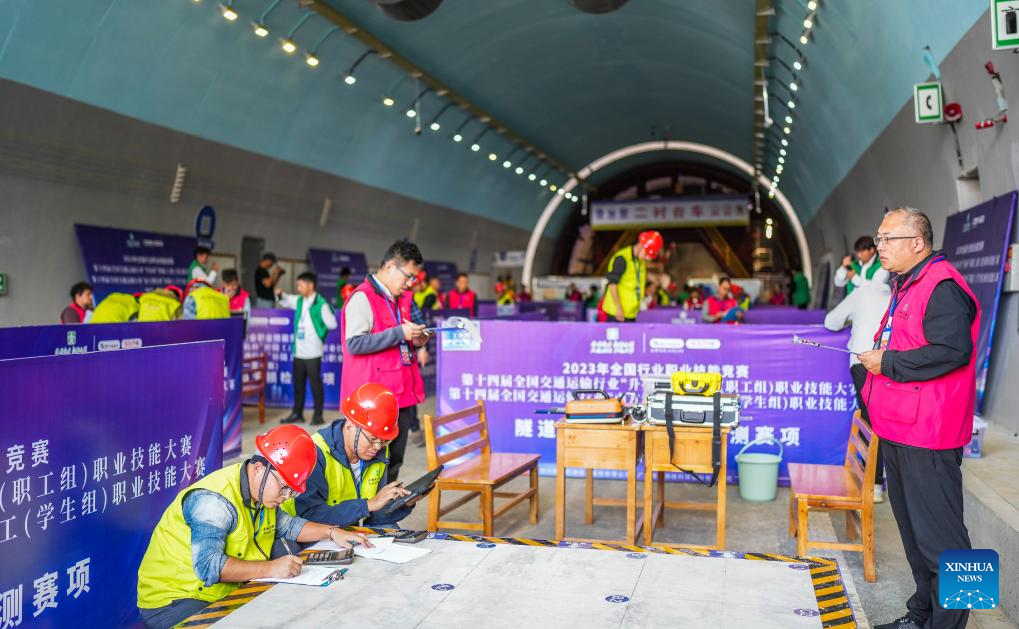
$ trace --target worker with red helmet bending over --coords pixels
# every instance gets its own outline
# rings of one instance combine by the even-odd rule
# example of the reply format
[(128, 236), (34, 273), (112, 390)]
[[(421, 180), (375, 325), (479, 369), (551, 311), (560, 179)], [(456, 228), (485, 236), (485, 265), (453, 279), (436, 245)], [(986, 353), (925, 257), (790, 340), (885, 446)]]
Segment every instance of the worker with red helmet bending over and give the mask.
[(384, 386), (366, 382), (340, 403), (344, 417), (315, 433), (312, 438), (318, 449), (315, 468), (307, 480), (308, 490), (282, 507), (286, 510), (308, 519), (337, 526), (351, 526), (363, 521), (363, 525), (381, 528), (398, 528), (398, 522), (409, 514), (413, 505), (399, 508), (381, 519), (375, 516), (391, 501), (409, 493), (397, 482), (387, 483), (388, 447), (399, 433), (398, 420), (399, 408), (396, 396)]
[(610, 260), (608, 275), (608, 286), (601, 305), (601, 310), (607, 316), (599, 317), (600, 322), (612, 319), (619, 322), (634, 321), (640, 309), (644, 296), (647, 280), (646, 260), (655, 260), (663, 247), (663, 238), (658, 231), (645, 231), (639, 234), (637, 243), (619, 250)]
[(354, 542), (372, 546), (363, 535), (290, 515), (278, 509), (284, 501), (305, 491), (307, 478), (315, 466), (316, 448), (311, 436), (302, 428), (290, 425), (274, 428), (256, 438), (257, 455), (244, 462), (222, 468), (197, 480), (178, 494), (158, 522), (138, 571), (137, 603), (144, 623), (150, 629), (171, 627), (233, 592), (242, 582), (263, 577), (288, 578), (301, 573), (302, 559), (289, 554), (273, 559), (271, 555), (274, 541), (279, 538), (295, 542), (312, 542), (329, 539), (340, 546), (349, 548)]

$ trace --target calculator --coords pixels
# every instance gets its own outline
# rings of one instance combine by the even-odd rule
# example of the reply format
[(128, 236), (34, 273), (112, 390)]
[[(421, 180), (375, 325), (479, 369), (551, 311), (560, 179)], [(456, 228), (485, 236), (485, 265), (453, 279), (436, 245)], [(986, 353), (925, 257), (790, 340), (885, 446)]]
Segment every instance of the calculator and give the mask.
[(330, 550), (320, 550), (304, 555), (304, 565), (344, 565), (352, 563), (354, 554), (352, 549), (345, 549), (336, 551)]

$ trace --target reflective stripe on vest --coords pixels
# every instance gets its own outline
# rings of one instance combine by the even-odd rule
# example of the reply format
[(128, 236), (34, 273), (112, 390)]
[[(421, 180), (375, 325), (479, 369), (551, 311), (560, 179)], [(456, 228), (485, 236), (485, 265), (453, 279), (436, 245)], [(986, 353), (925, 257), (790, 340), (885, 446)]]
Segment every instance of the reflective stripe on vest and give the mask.
[[(626, 264), (626, 269), (616, 285), (622, 307), (623, 316), (628, 319), (635, 319), (639, 311), (645, 290), (646, 276), (646, 262), (634, 257), (632, 246), (628, 246), (614, 254), (610, 261), (608, 268), (612, 269), (616, 259), (622, 258)], [(611, 317), (615, 317), (617, 313), (617, 304), (607, 290), (603, 303), (603, 311)]]
[(112, 293), (98, 304), (89, 321), (91, 323), (119, 323), (128, 322), (139, 310), (139, 302), (132, 295), (125, 293)]
[(195, 302), (197, 319), (221, 319), (230, 317), (230, 301), (225, 295), (207, 286), (202, 286), (190, 292)]
[(158, 289), (144, 294), (139, 299), (139, 308), (137, 321), (142, 322), (147, 322), (168, 321), (173, 320), (175, 314), (180, 307), (180, 303), (176, 298), (169, 295), (169, 292), (162, 289)]
[(270, 556), (276, 528), (276, 510), (266, 508), (257, 536), (257, 547), (253, 538), (255, 533), (250, 510), (244, 505), (240, 485), (240, 474), (244, 473), (243, 464), (236, 464), (213, 472), (178, 493), (157, 524), (138, 571), (138, 608), (153, 609), (168, 605), (175, 600), (190, 598), (213, 602), (226, 596), (241, 585), (236, 583), (217, 583), (208, 587), (196, 576), (191, 557), (191, 529), (184, 520), (182, 503), (187, 494), (194, 489), (206, 489), (224, 496), (236, 510), (237, 524), (227, 536), (223, 552), (228, 556), (247, 561), (266, 560), (259, 548)]
[[(372, 463), (362, 462), (360, 490), (359, 492), (350, 467), (339, 462), (332, 454), (331, 448), (319, 431), (311, 437), (322, 453), (325, 466), (323, 471), (327, 483), (328, 491), (326, 501), (327, 506), (334, 506), (344, 501), (358, 498), (365, 499), (375, 498), (385, 472), (386, 464), (380, 461)], [(290, 499), (280, 507), (292, 515), (296, 515), (296, 508), (294, 500)], [(385, 454), (388, 458), (388, 446)]]

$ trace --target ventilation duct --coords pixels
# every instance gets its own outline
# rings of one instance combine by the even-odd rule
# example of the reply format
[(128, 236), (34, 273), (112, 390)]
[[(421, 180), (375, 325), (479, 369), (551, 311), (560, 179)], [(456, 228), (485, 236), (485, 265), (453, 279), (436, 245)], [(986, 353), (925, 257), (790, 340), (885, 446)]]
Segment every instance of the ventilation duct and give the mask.
[(571, 0), (571, 3), (580, 11), (591, 14), (603, 14), (613, 12), (626, 4), (629, 0)]
[(393, 19), (406, 22), (419, 20), (431, 14), (440, 6), (443, 0), (372, 0), (375, 5), (387, 16)]

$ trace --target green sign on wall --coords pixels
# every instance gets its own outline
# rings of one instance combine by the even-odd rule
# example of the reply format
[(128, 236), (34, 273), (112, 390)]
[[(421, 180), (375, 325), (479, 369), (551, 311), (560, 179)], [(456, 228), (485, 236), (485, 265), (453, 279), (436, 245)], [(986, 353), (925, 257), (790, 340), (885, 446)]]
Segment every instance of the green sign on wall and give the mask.
[(943, 117), (941, 82), (932, 82), (927, 83), (916, 84), (914, 87), (915, 118), (917, 123), (927, 123), (942, 122)]
[(0, 296), (6, 295), (7, 287), (7, 281), (6, 274), (0, 272)]
[(1009, 49), (1019, 47), (1019, 0), (990, 0), (990, 19), (992, 31), (992, 46), (994, 50)]

